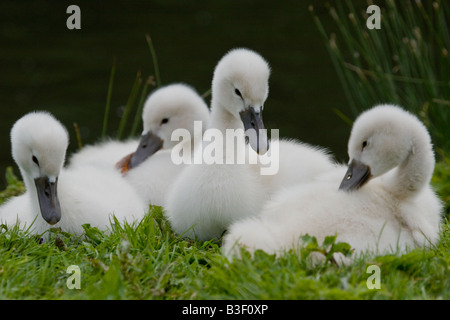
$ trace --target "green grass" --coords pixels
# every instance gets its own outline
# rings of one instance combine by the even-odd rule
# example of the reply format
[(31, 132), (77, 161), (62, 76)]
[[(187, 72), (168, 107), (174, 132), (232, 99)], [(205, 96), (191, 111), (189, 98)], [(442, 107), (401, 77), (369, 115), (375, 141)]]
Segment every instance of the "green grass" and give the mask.
[[(219, 244), (212, 242), (196, 242), (182, 240), (172, 233), (159, 208), (154, 207), (138, 225), (114, 226), (110, 234), (86, 226), (85, 236), (77, 237), (54, 230), (49, 232), (49, 240), (40, 244), (39, 238), (16, 228), (2, 232), (0, 236), (0, 299), (450, 299), (450, 282), (448, 276), (450, 264), (450, 240), (447, 223), (440, 245), (430, 250), (415, 250), (402, 256), (383, 256), (367, 260), (357, 258), (351, 266), (339, 267), (332, 263), (313, 265), (308, 258), (301, 260), (295, 253), (289, 253), (279, 258), (258, 251), (254, 258), (244, 254), (244, 259), (230, 263), (220, 253)], [(379, 265), (381, 272), (381, 289), (369, 289), (366, 284), (368, 278), (367, 267), (373, 264)], [(66, 271), (70, 265), (77, 265), (81, 272), (81, 289), (68, 289), (66, 282), (70, 275)]]
[[(372, 258), (356, 257), (350, 266), (339, 266), (330, 259), (327, 263), (313, 264), (309, 257), (301, 259), (292, 251), (278, 258), (258, 250), (253, 258), (247, 253), (242, 260), (230, 262), (220, 253), (220, 243), (211, 241), (201, 242), (181, 239), (172, 231), (160, 207), (151, 207), (147, 215), (138, 223), (121, 225), (114, 220), (109, 233), (85, 225), (85, 234), (79, 237), (53, 229), (47, 232), (47, 240), (15, 227), (0, 226), (0, 299), (320, 299), (450, 299), (450, 224), (447, 220), (443, 227), (439, 244), (429, 249), (417, 249), (401, 256), (388, 255)], [(326, 244), (317, 244), (312, 237), (301, 253), (324, 250), (346, 252), (345, 244), (334, 244), (334, 237), (329, 237)], [(380, 289), (369, 289), (366, 282), (371, 274), (366, 269), (371, 265), (380, 266)], [(67, 270), (73, 264), (80, 268), (81, 289), (68, 289), (67, 281), (71, 275)], [(14, 187), (20, 194), (22, 183), (9, 171), (10, 191)], [(0, 194), (2, 201), (14, 192)], [(440, 175), (435, 178), (435, 185), (440, 186)], [(447, 166), (445, 177), (450, 173)]]
[(4, 191), (0, 191), (0, 205), (4, 203), (4, 201), (10, 197), (19, 195), (25, 192), (25, 187), (23, 182), (19, 180), (15, 174), (14, 175), (13, 168), (11, 167), (7, 167), (5, 175), (5, 179), (7, 183), (7, 186)]
[(432, 178), (432, 184), (440, 197), (443, 201), (445, 205), (445, 214), (448, 219), (450, 219), (450, 156), (443, 156), (443, 160), (437, 163), (436, 162), (434, 174)]

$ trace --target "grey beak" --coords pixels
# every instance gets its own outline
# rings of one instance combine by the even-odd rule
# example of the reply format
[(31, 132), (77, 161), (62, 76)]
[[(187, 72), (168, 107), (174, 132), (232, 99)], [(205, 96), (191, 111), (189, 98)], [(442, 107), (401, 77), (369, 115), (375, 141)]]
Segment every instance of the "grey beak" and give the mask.
[(151, 131), (141, 136), (141, 140), (137, 149), (131, 158), (129, 165), (129, 169), (133, 168), (137, 166), (148, 158), (162, 148), (163, 144), (163, 140), (154, 134)]
[(371, 177), (370, 167), (356, 160), (352, 160), (349, 165), (348, 169), (339, 187), (340, 191), (341, 190), (349, 191), (358, 189), (364, 185)]
[(56, 224), (61, 218), (61, 210), (59, 201), (57, 193), (57, 178), (55, 182), (50, 182), (48, 177), (43, 177), (35, 179), (35, 183), (41, 214), (45, 221), (51, 225)]
[(244, 129), (246, 133), (246, 137), (252, 148), (254, 150), (259, 154), (264, 154), (268, 151), (269, 147), (267, 132), (264, 127), (262, 116), (262, 107), (259, 108), (259, 112), (256, 112), (255, 108), (250, 107), (245, 110), (240, 112), (240, 116), (244, 126)]

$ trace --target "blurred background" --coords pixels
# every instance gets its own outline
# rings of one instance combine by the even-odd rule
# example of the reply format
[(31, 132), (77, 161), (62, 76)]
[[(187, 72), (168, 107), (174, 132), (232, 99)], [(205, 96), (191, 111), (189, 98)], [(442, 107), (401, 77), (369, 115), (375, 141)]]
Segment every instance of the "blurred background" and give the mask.
[[(270, 91), (264, 112), (265, 127), (269, 129), (280, 129), (280, 137), (289, 137), (328, 148), (339, 161), (346, 161), (346, 146), (351, 126), (336, 115), (335, 109), (350, 117), (351, 113), (332, 61), (306, 1), (245, 0), (235, 1), (179, 1), (171, 0), (149, 1), (26, 1), (1, 0), (0, 8), (0, 189), (6, 185), (3, 176), (6, 166), (14, 166), (15, 173), (19, 174), (10, 154), (9, 132), (14, 122), (24, 114), (33, 110), (48, 110), (64, 123), (70, 132), (71, 140), (68, 155), (77, 149), (73, 123), (77, 123), (83, 145), (97, 142), (101, 135), (111, 69), (114, 61), (116, 66), (107, 134), (114, 137), (138, 70), (144, 79), (154, 74), (155, 69), (145, 35), (149, 35), (155, 48), (162, 85), (178, 82), (190, 84), (201, 94), (209, 90), (215, 65), (228, 50), (237, 47), (248, 47), (260, 53), (271, 65)], [(336, 29), (325, 1), (314, 1), (314, 12), (326, 28)], [(67, 6), (77, 4), (81, 10), (81, 30), (67, 30)], [(356, 6), (365, 10), (367, 3), (354, 1)], [(155, 87), (149, 86), (149, 94)], [(204, 99), (209, 105), (209, 96)]]

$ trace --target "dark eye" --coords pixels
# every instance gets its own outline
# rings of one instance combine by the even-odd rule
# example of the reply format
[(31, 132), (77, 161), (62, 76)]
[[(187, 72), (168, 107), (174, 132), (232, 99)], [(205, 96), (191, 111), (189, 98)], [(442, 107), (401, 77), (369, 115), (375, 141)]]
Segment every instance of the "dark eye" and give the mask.
[(161, 125), (164, 124), (168, 123), (169, 121), (169, 119), (167, 118), (163, 118), (161, 121)]
[(32, 160), (32, 161), (38, 165), (39, 167), (39, 162), (37, 158), (35, 158), (37, 157), (33, 155)]
[(242, 98), (241, 92), (237, 89), (234, 90), (236, 91), (234, 91), (236, 95), (237, 95)]
[(368, 144), (367, 140), (366, 140), (364, 141), (363, 141), (362, 145), (362, 149), (364, 149)]

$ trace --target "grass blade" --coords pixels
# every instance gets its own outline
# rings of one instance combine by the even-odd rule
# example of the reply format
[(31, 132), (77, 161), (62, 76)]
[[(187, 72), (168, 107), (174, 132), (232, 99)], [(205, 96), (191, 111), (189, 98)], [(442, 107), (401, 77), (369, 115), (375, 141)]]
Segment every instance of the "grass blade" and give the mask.
[(81, 150), (82, 148), (82, 143), (80, 131), (77, 123), (75, 122), (74, 121), (73, 125), (76, 137), (78, 149)]
[(129, 136), (131, 137), (135, 136), (139, 124), (141, 120), (142, 111), (149, 88), (149, 86), (153, 83), (153, 78), (154, 77), (150, 76), (145, 83), (142, 91), (135, 116)]
[(123, 133), (127, 124), (128, 118), (131, 112), (133, 106), (135, 102), (142, 83), (141, 73), (142, 72), (138, 71), (127, 102), (121, 119), (119, 125), (119, 127), (117, 135), (117, 139), (121, 139), (123, 135)]
[(108, 120), (110, 109), (111, 100), (113, 85), (115, 76), (116, 66), (116, 60), (114, 57), (113, 62), (113, 64), (111, 70), (109, 83), (108, 87), (107, 98), (106, 103), (104, 116), (103, 123), (102, 133), (101, 137), (103, 138), (106, 136)]
[(154, 67), (155, 74), (156, 86), (159, 87), (161, 86), (161, 80), (159, 71), (159, 67), (156, 54), (153, 43), (149, 35), (147, 33), (146, 38), (146, 40), (151, 54)]

